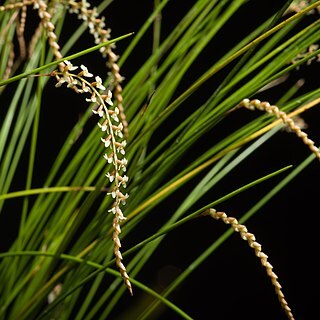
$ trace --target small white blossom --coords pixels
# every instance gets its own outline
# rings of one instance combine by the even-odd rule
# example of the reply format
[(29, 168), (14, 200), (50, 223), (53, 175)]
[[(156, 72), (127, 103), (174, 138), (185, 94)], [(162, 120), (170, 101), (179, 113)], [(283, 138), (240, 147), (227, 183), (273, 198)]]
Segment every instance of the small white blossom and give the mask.
[(106, 131), (108, 127), (106, 123), (101, 124), (98, 122), (97, 124), (101, 130), (101, 131), (105, 132)]
[(124, 159), (119, 160), (121, 159), (117, 159), (117, 162), (120, 166), (119, 170), (120, 169), (122, 169), (125, 173), (126, 171), (126, 167), (128, 162), (126, 158), (122, 158)]
[[(113, 104), (113, 102), (111, 100), (112, 96), (112, 92), (109, 90), (108, 89), (107, 98), (105, 99), (106, 103), (107, 103), (112, 106)], [(118, 109), (119, 108), (115, 108), (114, 112), (115, 111), (116, 114), (119, 114), (119, 109), (117, 112), (116, 109)]]
[(99, 105), (101, 106), (97, 109), (99, 110), (94, 110), (93, 108), (92, 112), (95, 114), (97, 114), (101, 117), (105, 117), (103, 105)]
[(95, 77), (96, 82), (95, 84), (96, 88), (103, 90), (107, 90), (106, 89), (103, 85), (102, 83), (102, 79), (98, 76)]
[(91, 98), (86, 98), (87, 103), (88, 102), (91, 102), (96, 103), (97, 101), (97, 99), (95, 94), (93, 91), (93, 95), (92, 93)]
[(119, 207), (118, 205), (116, 208), (116, 213), (119, 221), (126, 220), (126, 218), (123, 214), (120, 208)]
[(65, 72), (76, 70), (78, 68), (77, 66), (73, 66), (72, 63), (67, 60), (64, 60), (65, 66), (66, 64), (64, 71)]
[(83, 92), (87, 92), (91, 93), (92, 92), (90, 87), (85, 84), (87, 83), (83, 82), (81, 83), (82, 89)]
[(120, 137), (121, 139), (123, 136), (122, 132), (123, 128), (123, 124), (121, 122), (118, 126), (112, 125), (112, 129), (114, 130), (115, 135)]
[(111, 195), (112, 198), (115, 199), (117, 195), (116, 191), (112, 191), (111, 193), (107, 193), (107, 195)]
[(126, 198), (127, 200), (129, 196), (127, 192), (124, 196), (122, 193), (122, 197), (120, 199), (121, 202), (124, 206), (126, 203)]
[(117, 179), (120, 181), (119, 186), (121, 185), (125, 188), (126, 188), (126, 184), (128, 181), (128, 176), (124, 175), (125, 176), (119, 176), (118, 174)]
[(111, 155), (105, 154), (104, 155), (105, 160), (106, 159), (108, 163), (112, 163), (113, 161), (113, 153), (109, 154)]
[(110, 212), (114, 214), (116, 214), (117, 210), (116, 207), (113, 207), (107, 211)]
[(115, 113), (114, 112), (111, 116), (111, 117), (115, 122), (119, 122), (119, 119)]
[(57, 77), (58, 81), (55, 86), (55, 87), (59, 87), (64, 83), (66, 82), (65, 78), (61, 77), (63, 78), (59, 78), (59, 80)]
[(83, 10), (87, 11), (85, 10), (91, 6), (90, 3), (85, 0), (81, 0), (81, 4), (82, 10)]
[(111, 135), (109, 135), (106, 139), (102, 138), (101, 139), (101, 140), (104, 144), (105, 148), (108, 148), (110, 146), (111, 142)]
[(67, 81), (68, 83), (67, 87), (70, 88), (72, 88), (78, 85), (80, 83), (77, 81), (78, 80), (71, 77), (68, 77), (68, 81)]
[(124, 148), (126, 145), (126, 140), (123, 140), (121, 143), (117, 142), (115, 142), (115, 144), (117, 148), (117, 152), (122, 153), (120, 154), (125, 155), (125, 151)]
[(115, 176), (114, 175), (110, 175), (109, 171), (106, 175), (106, 176), (112, 184), (113, 180), (114, 182)]
[(114, 192), (116, 192), (116, 196), (121, 200), (126, 200), (129, 196), (126, 192), (126, 195), (125, 195), (118, 189)]
[(81, 74), (86, 77), (93, 77), (93, 73), (92, 75), (88, 70), (87, 67), (86, 67), (83, 65), (80, 66), (80, 67), (82, 70)]

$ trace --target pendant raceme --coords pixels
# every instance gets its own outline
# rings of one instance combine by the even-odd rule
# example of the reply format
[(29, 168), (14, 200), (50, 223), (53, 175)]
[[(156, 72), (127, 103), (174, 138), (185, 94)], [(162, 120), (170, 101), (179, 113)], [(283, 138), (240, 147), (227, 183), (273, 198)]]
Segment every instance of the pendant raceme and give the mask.
[(80, 66), (81, 71), (77, 74), (73, 72), (79, 67), (73, 66), (71, 62), (65, 60), (62, 67), (58, 66), (60, 70), (53, 71), (50, 75), (55, 77), (57, 81), (55, 86), (59, 87), (65, 84), (77, 93), (84, 93), (90, 96), (86, 101), (94, 104), (93, 113), (98, 115), (103, 121), (97, 123), (104, 135), (101, 139), (106, 149), (104, 156), (105, 160), (112, 165), (112, 170), (105, 175), (113, 186), (107, 195), (112, 197), (113, 201), (113, 205), (108, 211), (115, 215), (112, 223), (113, 229), (114, 252), (116, 259), (116, 263), (128, 289), (132, 296), (132, 287), (125, 267), (122, 262), (122, 256), (120, 251), (121, 245), (119, 236), (121, 232), (120, 223), (126, 219), (122, 210), (122, 206), (126, 204), (126, 201), (129, 195), (124, 193), (129, 177), (125, 175), (127, 163), (125, 156), (126, 141), (123, 134), (123, 125), (119, 119), (119, 109), (113, 105), (112, 98), (112, 94), (110, 90), (106, 93), (100, 93), (100, 90), (106, 91), (101, 79), (98, 75), (92, 83), (85, 78), (92, 78), (93, 76), (84, 65)]

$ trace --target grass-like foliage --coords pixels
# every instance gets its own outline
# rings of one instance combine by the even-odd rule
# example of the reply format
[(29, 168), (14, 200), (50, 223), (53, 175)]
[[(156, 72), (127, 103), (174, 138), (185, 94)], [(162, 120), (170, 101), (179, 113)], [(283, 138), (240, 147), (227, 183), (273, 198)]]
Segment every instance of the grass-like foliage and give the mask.
[[(263, 252), (258, 233), (247, 229), (245, 222), (263, 207), (314, 160), (320, 157), (317, 146), (305, 131), (301, 114), (320, 103), (320, 89), (314, 86), (300, 94), (301, 82), (288, 84), (289, 75), (308, 65), (311, 71), (305, 82), (312, 81), (312, 67), (320, 58), (319, 42), (320, 36), (319, 1), (285, 1), (264, 20), (255, 23), (237, 39), (242, 20), (251, 21), (247, 0), (225, 1), (205, 0), (191, 1), (186, 10), (185, 3), (168, 31), (164, 22), (170, 9), (177, 11), (178, 1), (156, 0), (145, 21), (139, 20), (140, 1), (135, 1), (135, 12), (125, 15), (140, 21), (140, 29), (121, 33), (108, 27), (109, 7), (119, 18), (126, 8), (122, 1), (101, 0), (97, 7), (85, 0), (8, 0), (0, 3), (0, 213), (1, 231), (0, 274), (0, 320), (47, 319), (160, 319), (163, 313), (167, 319), (201, 319), (201, 312), (192, 308), (192, 296), (211, 295), (211, 300), (218, 304), (223, 298), (215, 286), (217, 274), (211, 259), (217, 248), (224, 245), (235, 232), (249, 245), (240, 247), (245, 252), (255, 251), (250, 256), (269, 284), (269, 289), (278, 300), (278, 316), (294, 320), (294, 309), (277, 273), (277, 263), (272, 263), (272, 252)], [(270, 164), (240, 175), (245, 163), (265, 161), (257, 154), (271, 139), (276, 140), (280, 135), (295, 136), (309, 154), (301, 163)], [(154, 285), (152, 275), (173, 255), (187, 254), (180, 270), (161, 286)], [(264, 190), (259, 199), (254, 197), (240, 209), (236, 209), (237, 201), (257, 188)], [(190, 278), (199, 278), (204, 267), (210, 270), (200, 288), (194, 289)], [(185, 305), (178, 298), (186, 290), (191, 297)], [(209, 319), (214, 319), (215, 311), (211, 308)], [(223, 253), (230, 254), (230, 246)]]

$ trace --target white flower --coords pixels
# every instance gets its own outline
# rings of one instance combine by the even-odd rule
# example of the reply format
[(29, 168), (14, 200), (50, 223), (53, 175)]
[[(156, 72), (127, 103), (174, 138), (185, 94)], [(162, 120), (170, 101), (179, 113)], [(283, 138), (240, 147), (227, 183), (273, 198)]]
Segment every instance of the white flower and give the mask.
[(113, 161), (113, 153), (109, 154), (111, 155), (105, 154), (104, 157), (107, 161), (108, 163), (112, 163)]
[(106, 123), (101, 124), (98, 122), (97, 124), (101, 130), (101, 131), (105, 132), (107, 129), (108, 128)]
[[(112, 96), (112, 92), (109, 90), (108, 89), (107, 98), (105, 99), (106, 103), (107, 103), (112, 106), (113, 104), (113, 102), (111, 100)], [(119, 113), (119, 109), (118, 108), (114, 108), (116, 109), (114, 110), (117, 115)], [(117, 111), (115, 110), (118, 109)]]
[(61, 77), (63, 78), (59, 78), (58, 82), (56, 83), (55, 87), (59, 87), (64, 83), (66, 82), (65, 78)]
[(96, 96), (94, 91), (91, 97), (92, 98), (86, 98), (86, 101), (89, 102), (93, 102), (93, 103), (97, 102)]
[(117, 163), (118, 163), (120, 167), (119, 170), (122, 169), (125, 173), (126, 171), (126, 167), (128, 162), (126, 158), (122, 158), (124, 159), (119, 160), (121, 159), (117, 159)]
[(114, 175), (110, 175), (109, 171), (106, 175), (106, 176), (112, 184), (113, 180), (114, 182), (115, 176)]
[(68, 83), (67, 87), (70, 88), (72, 88), (78, 85), (79, 84), (78, 80), (73, 78), (74, 77), (69, 77), (67, 83), (68, 81)]
[(115, 122), (119, 122), (120, 121), (117, 115), (116, 114), (112, 114), (111, 117)]
[(89, 3), (85, 0), (80, 1), (82, 2), (81, 7), (82, 5), (82, 10), (86, 11), (86, 9), (90, 7), (90, 3)]
[(120, 200), (123, 205), (127, 204), (126, 203), (126, 200), (129, 196), (127, 192), (124, 196), (121, 192), (121, 195)]
[(93, 77), (93, 73), (92, 75), (88, 70), (87, 67), (86, 67), (83, 65), (80, 66), (80, 67), (82, 70), (82, 72), (81, 72), (83, 76), (88, 77)]
[(124, 183), (128, 182), (129, 179), (128, 176), (124, 175), (123, 177), (122, 175), (122, 182)]
[(91, 93), (92, 92), (90, 87), (85, 84), (87, 83), (83, 82), (81, 83), (83, 84), (81, 84), (83, 92), (87, 92)]
[(78, 68), (77, 66), (73, 66), (72, 63), (67, 60), (64, 60), (65, 66), (66, 64), (64, 71), (65, 72), (72, 71)]
[(123, 155), (125, 155), (125, 151), (124, 148), (126, 145), (126, 140), (123, 140), (121, 143), (117, 142), (115, 142), (115, 144), (117, 148), (117, 152), (119, 152)]
[(116, 191), (112, 191), (111, 193), (107, 193), (107, 195), (111, 195), (111, 197), (115, 199), (117, 195)]
[(95, 84), (96, 88), (103, 90), (107, 90), (106, 89), (103, 85), (102, 83), (102, 79), (98, 76), (95, 77), (96, 82)]
[(106, 139), (102, 138), (101, 139), (101, 140), (104, 144), (105, 148), (109, 147), (111, 143), (111, 135), (109, 135)]
[(115, 135), (120, 137), (121, 139), (123, 136), (122, 132), (123, 128), (123, 124), (121, 122), (118, 126), (112, 125), (112, 129), (114, 130)]
[(118, 175), (117, 178), (119, 182), (119, 186), (122, 185), (125, 189), (126, 187), (126, 183), (127, 183), (129, 179), (128, 176), (125, 175), (123, 176)]
[(119, 207), (118, 205), (116, 208), (116, 211), (117, 217), (119, 221), (126, 220), (126, 218), (123, 214), (120, 208)]
[(107, 211), (110, 212), (114, 214), (116, 214), (117, 209), (115, 208), (117, 207), (113, 207)]
[(94, 110), (93, 108), (92, 112), (95, 114), (97, 114), (101, 117), (104, 117), (105, 116), (104, 111), (103, 105), (99, 105), (101, 106), (97, 109), (99, 110)]

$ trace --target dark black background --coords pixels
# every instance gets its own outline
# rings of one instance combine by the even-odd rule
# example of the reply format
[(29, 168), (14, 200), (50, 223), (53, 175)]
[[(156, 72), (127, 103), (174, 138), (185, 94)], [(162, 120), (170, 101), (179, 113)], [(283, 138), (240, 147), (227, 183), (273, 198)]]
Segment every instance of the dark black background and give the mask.
[[(320, 164), (315, 160), (307, 169), (250, 220), (246, 224), (249, 230), (255, 234), (264, 251), (268, 256), (283, 287), (283, 291), (296, 319), (316, 319), (317, 311), (316, 298), (317, 264), (316, 260), (317, 248), (318, 183), (320, 176)], [(259, 261), (245, 242), (240, 239), (239, 235), (235, 234), (224, 244), (201, 266), (169, 298), (196, 319), (263, 319), (286, 319), (277, 300), (274, 290)], [(190, 262), (227, 229), (222, 223), (203, 218), (188, 223), (168, 236), (159, 249), (138, 280), (147, 281), (159, 289), (183, 270)], [(290, 164), (297, 166), (309, 153), (308, 148), (292, 134), (281, 132), (275, 136), (222, 184), (201, 200), (205, 204), (259, 177)], [(204, 54), (191, 69), (186, 82), (182, 84), (180, 90), (184, 89), (221, 55), (267, 17), (281, 7), (285, 1), (257, 1), (250, 1), (233, 17), (224, 30), (208, 48)], [(34, 182), (40, 186), (45, 175), (71, 127), (77, 120), (86, 107), (71, 102), (68, 107), (58, 105), (53, 102), (52, 106), (42, 110), (42, 130), (46, 131), (45, 139), (48, 143), (40, 143), (41, 160), (38, 168), (40, 173)], [(105, 12), (107, 26), (112, 29), (112, 38), (131, 32), (136, 32), (151, 12), (153, 1), (141, 0), (137, 1), (122, 0), (113, 2)], [(283, 175), (256, 187), (221, 205), (218, 209), (238, 218), (272, 187), (284, 177)], [(320, 70), (318, 66), (312, 65), (293, 73), (289, 78), (287, 84), (262, 94), (261, 97), (273, 103), (285, 90), (302, 77), (307, 81), (301, 91), (317, 87), (319, 83), (315, 70)], [(168, 5), (163, 13), (162, 22), (163, 37), (168, 33), (191, 5), (192, 1), (177, 0)], [(121, 71), (127, 80), (131, 77), (151, 52), (151, 35), (148, 33)], [(318, 121), (320, 112), (316, 109), (307, 112), (303, 117), (308, 125), (307, 134), (318, 143), (320, 136)], [(134, 297), (128, 297), (112, 316), (112, 319), (126, 319), (122, 312), (133, 304), (148, 303), (148, 298), (136, 289)], [(186, 107), (195, 105), (202, 95), (213, 89), (226, 74), (222, 73), (205, 85), (200, 94), (186, 101)], [(96, 74), (102, 74), (103, 62), (92, 54), (84, 58), (89, 70)], [(248, 112), (244, 111), (231, 117), (225, 128), (226, 132), (239, 123), (254, 116)], [(161, 207), (161, 212), (154, 213), (170, 215), (177, 204), (177, 199), (171, 199)], [(90, 35), (84, 37), (75, 50), (92, 46)], [(152, 319), (179, 319), (175, 314), (164, 309), (162, 315)], [(121, 54), (129, 42), (125, 40), (117, 44), (116, 53)], [(78, 25), (76, 19), (71, 19), (67, 31), (72, 32)], [(59, 136), (53, 133), (59, 120)], [(50, 92), (47, 92), (48, 107), (50, 104)], [(59, 114), (63, 110), (64, 116), (62, 122)], [(66, 94), (66, 99), (73, 98), (72, 94)], [(191, 189), (191, 184), (185, 187)]]

